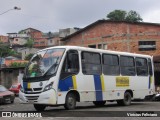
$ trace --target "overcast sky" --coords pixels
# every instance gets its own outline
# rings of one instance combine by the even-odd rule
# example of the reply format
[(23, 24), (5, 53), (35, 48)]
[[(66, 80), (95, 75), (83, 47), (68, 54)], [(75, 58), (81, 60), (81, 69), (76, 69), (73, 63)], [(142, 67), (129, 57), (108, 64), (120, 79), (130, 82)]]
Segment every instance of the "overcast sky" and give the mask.
[[(118, 9), (128, 11), (133, 10), (139, 13), (141, 16), (144, 22), (160, 23), (160, 0), (0, 0), (0, 15), (0, 29), (0, 35), (6, 35), (6, 33), (17, 32), (23, 29), (30, 27), (37, 29), (43, 32), (50, 32), (48, 31), (54, 32), (58, 31), (60, 29), (67, 28), (78, 27), (82, 28), (100, 19), (104, 19), (108, 13), (116, 9)], [(1, 14), (4, 12), (10, 9), (14, 8), (14, 6), (20, 7), (22, 9), (20, 10), (12, 10), (4, 14)]]

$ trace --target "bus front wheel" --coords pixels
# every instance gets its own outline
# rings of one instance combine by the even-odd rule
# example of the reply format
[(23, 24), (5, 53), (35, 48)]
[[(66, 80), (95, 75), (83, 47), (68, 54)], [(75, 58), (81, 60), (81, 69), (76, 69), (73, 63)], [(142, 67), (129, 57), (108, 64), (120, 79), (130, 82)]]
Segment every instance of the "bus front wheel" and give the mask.
[(120, 100), (117, 100), (117, 103), (118, 105), (127, 106), (131, 104), (131, 98), (132, 98), (130, 93), (129, 92), (125, 92), (124, 95), (124, 99)]
[(76, 96), (72, 93), (68, 93), (66, 97), (66, 100), (64, 105), (65, 109), (70, 110), (75, 109), (76, 105)]
[(35, 104), (34, 103), (34, 108), (38, 111), (45, 111), (43, 110), (47, 107), (45, 105)]

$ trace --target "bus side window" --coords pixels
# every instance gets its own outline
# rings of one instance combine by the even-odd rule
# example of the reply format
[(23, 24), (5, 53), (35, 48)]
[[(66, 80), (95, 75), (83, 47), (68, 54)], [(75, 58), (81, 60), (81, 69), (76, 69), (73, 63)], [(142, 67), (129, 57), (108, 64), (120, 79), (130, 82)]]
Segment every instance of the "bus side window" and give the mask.
[(136, 57), (135, 59), (136, 63), (136, 66), (137, 76), (148, 76), (148, 70), (147, 59), (145, 58)]
[(134, 65), (135, 61), (134, 63), (134, 58), (130, 56), (122, 56), (121, 54), (120, 59), (120, 65), (121, 75), (126, 76), (135, 76), (135, 63)]
[(69, 50), (71, 51), (68, 51), (64, 62), (63, 65), (61, 72), (61, 79), (63, 79), (69, 76), (77, 74), (79, 71), (79, 61), (78, 52), (74, 50)]
[(103, 57), (103, 73), (106, 75), (119, 75), (120, 74), (119, 59), (118, 55), (107, 54), (103, 54), (102, 59)]
[(100, 75), (102, 73), (101, 62), (101, 55), (98, 53), (93, 52), (89, 52), (83, 51), (81, 55), (82, 57), (81, 56), (82, 60), (82, 64), (81, 62), (82, 66), (82, 70), (83, 74), (88, 75)]

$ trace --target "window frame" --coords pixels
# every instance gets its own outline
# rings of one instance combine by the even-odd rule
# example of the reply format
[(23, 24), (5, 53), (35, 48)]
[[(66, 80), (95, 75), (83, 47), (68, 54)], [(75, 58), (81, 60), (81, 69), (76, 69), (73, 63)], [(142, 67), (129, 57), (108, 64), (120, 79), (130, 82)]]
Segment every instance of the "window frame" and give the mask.
[[(113, 54), (103, 53), (102, 56), (102, 70), (104, 75), (112, 75), (110, 76), (120, 75), (120, 64), (120, 59), (118, 54)], [(118, 60), (118, 65), (113, 65), (107, 64), (104, 63), (104, 56), (107, 55), (116, 56)], [(117, 74), (108, 74), (104, 73), (104, 66), (116, 66), (117, 67), (118, 66), (119, 72), (118, 70), (119, 73)]]
[[(82, 73), (85, 75), (101, 75), (102, 73), (102, 62), (101, 53), (95, 52), (85, 51), (81, 51), (81, 61)], [(87, 61), (88, 62), (84, 62), (82, 58), (84, 57), (82, 57), (83, 53), (87, 53), (98, 54), (99, 55), (100, 63), (98, 64), (99, 63), (95, 64), (96, 65), (100, 65), (100, 73), (98, 74), (94, 74), (88, 73), (90, 74), (85, 73), (83, 68), (83, 64), (90, 64), (94, 65), (94, 64), (95, 63), (90, 63)]]
[[(123, 76), (136, 76), (136, 69), (135, 60), (134, 56), (120, 55), (119, 58), (120, 70), (120, 74)], [(134, 59), (133, 60), (133, 66), (122, 66), (121, 64), (121, 57), (126, 57)], [(129, 74), (131, 75), (127, 74), (122, 74), (122, 67), (124, 68), (125, 67), (134, 67), (134, 75), (133, 75)]]
[[(62, 80), (73, 75), (75, 75), (79, 74), (80, 70), (80, 58), (79, 60), (80, 56), (78, 50), (70, 49), (71, 50), (66, 51), (66, 56), (65, 54), (64, 58), (61, 69), (60, 80)], [(65, 65), (66, 63), (66, 59), (68, 59), (68, 57), (69, 51), (76, 51), (78, 56), (78, 71), (76, 72), (63, 72), (64, 63)], [(63, 77), (63, 75), (64, 75), (64, 76)]]
[[(137, 42), (139, 43), (138, 44), (139, 48), (138, 46), (139, 51), (153, 51), (157, 49), (156, 45), (156, 41), (154, 40), (149, 40), (145, 41), (141, 40)], [(149, 46), (150, 46), (150, 47), (146, 47)], [(152, 46), (153, 47), (151, 47), (151, 46)]]
[[(147, 58), (141, 57), (135, 57), (136, 71), (137, 76), (148, 76), (149, 75), (148, 62)], [(146, 62), (147, 70), (147, 74), (146, 75), (138, 74), (137, 71), (138, 71), (137, 68), (137, 60), (136, 59), (144, 59)], [(138, 68), (142, 68), (146, 66), (138, 66)]]
[[(153, 69), (152, 59), (150, 58), (147, 59), (147, 64), (148, 64), (148, 75), (153, 76), (153, 72), (155, 71)], [(151, 71), (150, 71), (150, 67), (151, 67)], [(151, 64), (149, 65), (149, 63)], [(150, 66), (150, 65), (152, 65)], [(151, 73), (150, 73), (151, 72)]]

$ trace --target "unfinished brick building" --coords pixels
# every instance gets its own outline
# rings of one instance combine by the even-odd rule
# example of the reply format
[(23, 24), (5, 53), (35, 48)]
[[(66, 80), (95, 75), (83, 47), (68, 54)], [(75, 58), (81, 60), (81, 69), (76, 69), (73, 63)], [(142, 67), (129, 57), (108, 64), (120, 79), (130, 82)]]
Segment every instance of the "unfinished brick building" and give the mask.
[(145, 54), (156, 56), (160, 54), (160, 24), (153, 23), (137, 22), (134, 23), (122, 21), (118, 21), (100, 20), (96, 21), (96, 22), (89, 25), (75, 33), (68, 36), (62, 39), (61, 40), (64, 46), (65, 45), (69, 45), (82, 46), (95, 48), (112, 50), (116, 51), (120, 51)]

